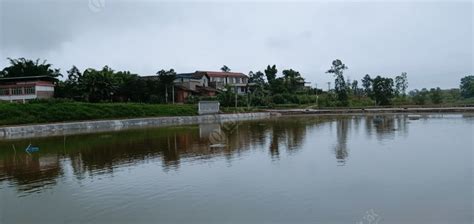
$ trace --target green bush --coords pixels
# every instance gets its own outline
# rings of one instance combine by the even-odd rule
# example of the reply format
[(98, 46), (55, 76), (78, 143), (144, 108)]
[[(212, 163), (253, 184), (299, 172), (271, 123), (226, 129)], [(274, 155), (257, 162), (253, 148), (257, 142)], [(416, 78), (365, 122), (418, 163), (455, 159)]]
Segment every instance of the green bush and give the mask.
[(282, 94), (277, 94), (272, 97), (272, 102), (275, 104), (285, 104), (287, 102)]
[(373, 106), (375, 105), (375, 101), (367, 97), (354, 97), (350, 99), (350, 106), (353, 107), (362, 107)]

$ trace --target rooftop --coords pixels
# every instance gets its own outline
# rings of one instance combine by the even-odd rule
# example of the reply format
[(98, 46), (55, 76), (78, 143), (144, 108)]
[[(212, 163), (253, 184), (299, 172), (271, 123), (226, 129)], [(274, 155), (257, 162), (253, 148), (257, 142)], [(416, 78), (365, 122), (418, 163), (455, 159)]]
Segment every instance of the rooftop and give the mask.
[(20, 77), (2, 77), (0, 78), (0, 82), (15, 81), (22, 81), (35, 80), (50, 81), (54, 82), (59, 80), (58, 79), (54, 77), (48, 76), (22, 76)]
[(212, 71), (196, 71), (196, 73), (203, 73), (209, 76), (210, 77), (247, 77), (247, 75), (243, 74), (244, 73), (234, 72), (230, 72)]

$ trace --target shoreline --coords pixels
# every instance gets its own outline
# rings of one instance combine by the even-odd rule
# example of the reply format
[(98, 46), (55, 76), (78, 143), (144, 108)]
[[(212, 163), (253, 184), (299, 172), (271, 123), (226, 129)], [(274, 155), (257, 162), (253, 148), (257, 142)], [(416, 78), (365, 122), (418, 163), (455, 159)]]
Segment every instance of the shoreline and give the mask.
[(130, 119), (97, 120), (91, 121), (69, 122), (23, 125), (8, 126), (0, 127), (0, 140), (4, 140), (28, 138), (43, 137), (65, 135), (89, 133), (94, 133), (142, 128), (164, 127), (196, 124), (213, 123), (239, 121), (251, 120), (269, 118), (272, 113), (264, 112), (259, 112), (257, 113), (223, 114), (209, 115), (183, 116), (161, 117), (136, 118)]
[(337, 115), (359, 115), (382, 114), (442, 114), (465, 113), (474, 113), (474, 107), (458, 107), (436, 108), (388, 108), (326, 109), (272, 109), (261, 112), (235, 113), (208, 115), (182, 116), (154, 117), (123, 119), (93, 120), (72, 122), (61, 122), (38, 124), (26, 124), (6, 126), (0, 127), (0, 140), (18, 139), (40, 137), (89, 133), (94, 133), (132, 129), (163, 127), (198, 124), (253, 120), (282, 116), (309, 115), (320, 115), (324, 116)]
[(395, 108), (358, 108), (336, 109), (278, 109), (264, 110), (267, 112), (274, 113), (278, 113), (284, 115), (327, 115), (350, 114), (387, 114), (392, 113), (407, 114), (414, 113), (412, 114), (427, 113), (474, 113), (474, 107), (444, 107), (420, 108), (416, 108), (399, 107)]

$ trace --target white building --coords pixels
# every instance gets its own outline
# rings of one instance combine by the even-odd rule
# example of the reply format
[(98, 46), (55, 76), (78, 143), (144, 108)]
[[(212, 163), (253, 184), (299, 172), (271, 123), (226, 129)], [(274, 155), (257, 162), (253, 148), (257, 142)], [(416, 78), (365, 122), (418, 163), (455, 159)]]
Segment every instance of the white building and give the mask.
[(24, 102), (33, 99), (46, 99), (54, 97), (54, 83), (58, 81), (56, 78), (48, 76), (25, 76), (23, 77), (16, 77), (0, 78), (0, 100), (12, 102)]

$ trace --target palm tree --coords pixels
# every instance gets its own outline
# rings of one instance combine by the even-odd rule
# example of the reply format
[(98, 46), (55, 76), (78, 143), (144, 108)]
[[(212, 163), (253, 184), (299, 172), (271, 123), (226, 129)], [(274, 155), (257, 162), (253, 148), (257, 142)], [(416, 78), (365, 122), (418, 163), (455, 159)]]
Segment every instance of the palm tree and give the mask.
[(59, 69), (53, 69), (52, 64), (46, 63), (45, 59), (41, 64), (39, 58), (35, 61), (23, 58), (14, 59), (8, 58), (10, 66), (4, 68), (0, 73), (0, 77), (10, 77), (33, 76), (48, 76), (56, 78), (62, 76)]
[(231, 70), (228, 66), (224, 65), (223, 66), (222, 68), (221, 66), (221, 71), (226, 72), (230, 72)]

